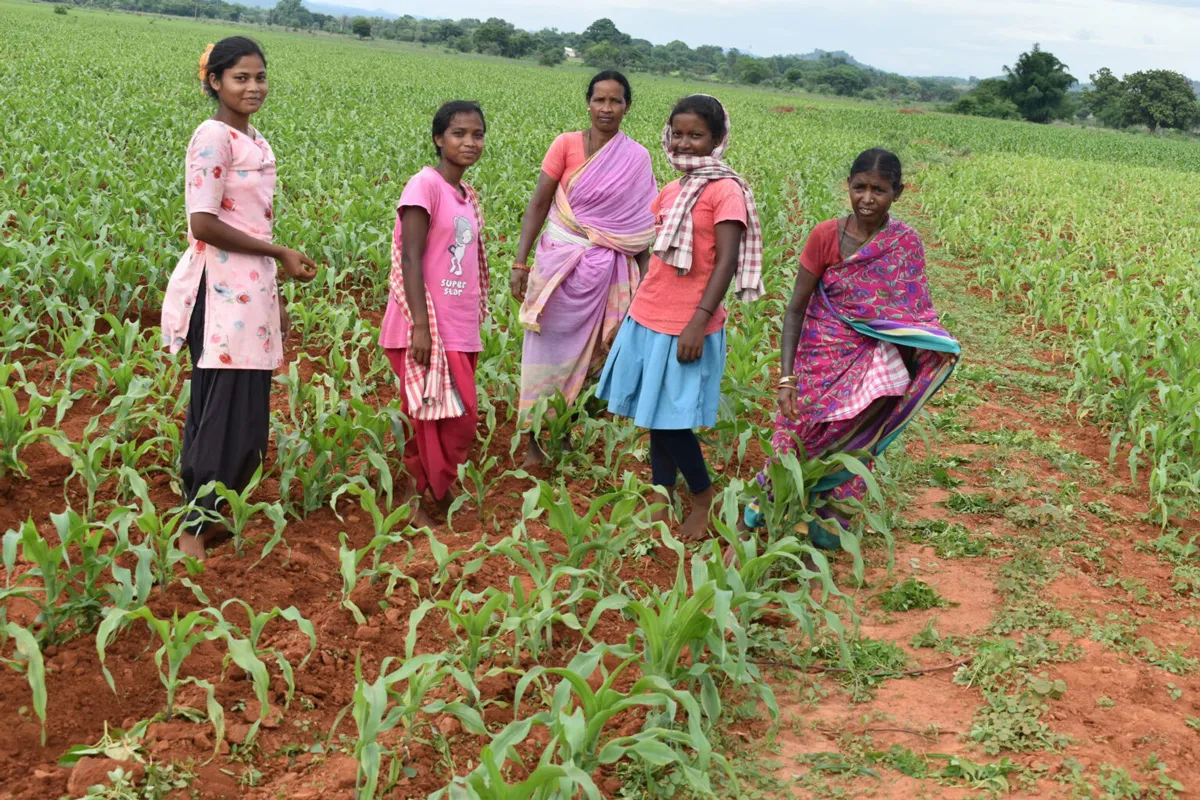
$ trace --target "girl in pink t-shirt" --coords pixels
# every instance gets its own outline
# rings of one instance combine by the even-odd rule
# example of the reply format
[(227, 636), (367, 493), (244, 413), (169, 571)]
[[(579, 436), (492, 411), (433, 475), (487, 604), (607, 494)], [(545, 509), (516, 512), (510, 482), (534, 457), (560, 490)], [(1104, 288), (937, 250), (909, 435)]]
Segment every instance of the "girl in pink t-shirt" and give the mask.
[(654, 484), (673, 494), (678, 472), (684, 474), (694, 503), (680, 530), (683, 540), (696, 540), (705, 534), (715, 492), (694, 428), (716, 424), (726, 352), (723, 299), (732, 282), (743, 300), (752, 300), (761, 295), (761, 230), (749, 185), (720, 160), (728, 144), (729, 121), (722, 104), (708, 95), (694, 95), (681, 100), (672, 113), (664, 134), (664, 148), (673, 167), (686, 174), (666, 186), (650, 206), (659, 228), (649, 266), (605, 364), (597, 392), (611, 412), (634, 419), (636, 425), (650, 429), (650, 453)]
[(480, 327), (486, 310), (488, 271), (482, 239), (483, 223), (479, 200), (472, 189), (461, 178), (483, 153), (486, 124), (479, 105), (462, 100), (445, 104), (434, 117), (431, 135), (440, 160), (436, 167), (424, 168), (408, 181), (399, 200), (394, 234), (389, 298), (379, 340), (401, 383), (401, 409), (411, 421), (412, 435), (404, 445), (404, 462), (423, 501), (414, 522), (419, 526), (432, 526), (436, 516), (444, 516), (453, 499), (450, 491), (462, 463), (466, 462), (476, 433), (478, 416), (475, 370), (481, 345)]
[(314, 277), (314, 262), (299, 252), (272, 243), (276, 161), (268, 141), (250, 125), (250, 116), (260, 108), (267, 95), (266, 58), (257, 43), (245, 37), (229, 37), (209, 47), (200, 62), (201, 89), (218, 103), (216, 113), (197, 128), (187, 150), (185, 191), (189, 247), (171, 275), (163, 302), (161, 326), (164, 345), (174, 354), (187, 345), (193, 362), (190, 397), (183, 438), (181, 472), (185, 500), (195, 505), (178, 542), (182, 551), (198, 559), (204, 556), (208, 523), (220, 497), (213, 492), (197, 498), (202, 488), (215, 481), (239, 493), (249, 484), (266, 453), (269, 431), (271, 372), (283, 363), (282, 340), (289, 326), (276, 287), (276, 262), (292, 278), (306, 282)]

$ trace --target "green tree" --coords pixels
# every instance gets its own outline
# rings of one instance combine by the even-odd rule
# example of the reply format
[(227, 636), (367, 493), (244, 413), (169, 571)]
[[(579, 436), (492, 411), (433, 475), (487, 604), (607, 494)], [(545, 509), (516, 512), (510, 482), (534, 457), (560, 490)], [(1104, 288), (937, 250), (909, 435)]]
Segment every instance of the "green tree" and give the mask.
[(1124, 120), (1131, 124), (1145, 124), (1155, 133), (1159, 127), (1187, 130), (1200, 121), (1200, 109), (1195, 92), (1187, 78), (1176, 72), (1165, 70), (1148, 70), (1125, 76)]
[(975, 89), (951, 105), (948, 109), (953, 113), (1002, 119), (1021, 119), (1020, 109), (1008, 98), (1008, 83), (1002, 79), (991, 78), (981, 81)]
[(565, 52), (562, 46), (549, 45), (542, 49), (539, 55), (539, 64), (549, 67), (553, 67), (565, 61)]
[(614, 44), (606, 41), (591, 46), (584, 52), (584, 61), (587, 66), (598, 69), (619, 68), (625, 66), (623, 49)]
[(745, 56), (739, 58), (735, 66), (734, 73), (735, 77), (738, 82), (754, 85), (759, 84), (773, 76), (769, 67), (762, 59)]
[(360, 16), (353, 19), (351, 26), (351, 30), (354, 35), (360, 38), (369, 38), (372, 33), (371, 21), (364, 17)]
[(630, 35), (621, 32), (609, 18), (602, 18), (593, 22), (583, 33), (580, 38), (581, 45), (586, 48), (590, 45), (594, 45), (606, 42), (618, 46), (629, 44), (631, 40)]
[(1031, 51), (1021, 54), (1014, 67), (1004, 67), (1008, 85), (1007, 97), (1015, 105), (1026, 120), (1039, 123), (1046, 123), (1066, 116), (1067, 110), (1065, 102), (1068, 90), (1077, 80), (1067, 72), (1067, 66), (1052, 54), (1041, 49), (1036, 43)]
[(1081, 99), (1084, 107), (1101, 123), (1110, 127), (1121, 127), (1125, 125), (1125, 106), (1126, 88), (1123, 82), (1119, 79), (1106, 67), (1089, 77), (1094, 88), (1084, 90)]
[(814, 79), (818, 85), (830, 86), (834, 93), (843, 96), (852, 96), (866, 89), (870, 83), (869, 75), (863, 70), (846, 63), (842, 63), (830, 68), (822, 70), (815, 75)]
[(503, 19), (495, 18), (490, 18), (473, 31), (472, 40), (476, 50), (481, 53), (497, 55), (505, 55), (509, 48), (509, 42), (515, 30), (514, 26)]

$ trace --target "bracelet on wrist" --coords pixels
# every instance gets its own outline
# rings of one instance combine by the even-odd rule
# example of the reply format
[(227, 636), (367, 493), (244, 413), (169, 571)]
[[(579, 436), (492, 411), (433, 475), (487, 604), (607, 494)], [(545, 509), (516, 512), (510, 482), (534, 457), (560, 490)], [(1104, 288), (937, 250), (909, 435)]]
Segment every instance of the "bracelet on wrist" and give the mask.
[(709, 315), (710, 317), (713, 316), (714, 312), (702, 306), (698, 306), (696, 310), (702, 311)]
[(512, 269), (526, 272), (530, 272), (530, 267), (525, 264), (513, 264)]

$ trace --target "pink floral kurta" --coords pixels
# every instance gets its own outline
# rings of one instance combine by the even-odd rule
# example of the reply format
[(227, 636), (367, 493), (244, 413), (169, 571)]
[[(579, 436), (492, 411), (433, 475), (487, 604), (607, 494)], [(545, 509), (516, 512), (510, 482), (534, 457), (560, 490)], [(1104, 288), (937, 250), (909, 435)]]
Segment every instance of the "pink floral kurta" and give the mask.
[[(164, 299), (161, 326), (164, 346), (176, 354), (186, 343), (191, 315), (202, 276), (207, 273), (203, 353), (196, 367), (273, 370), (283, 364), (275, 261), (271, 258), (221, 250), (196, 240), (188, 227), (188, 249), (171, 275)], [(190, 142), (186, 160), (186, 212), (210, 212), (232, 227), (268, 242), (272, 239), (274, 190), (276, 181), (276, 161), (269, 143), (252, 128), (249, 136), (213, 119), (199, 125)]]

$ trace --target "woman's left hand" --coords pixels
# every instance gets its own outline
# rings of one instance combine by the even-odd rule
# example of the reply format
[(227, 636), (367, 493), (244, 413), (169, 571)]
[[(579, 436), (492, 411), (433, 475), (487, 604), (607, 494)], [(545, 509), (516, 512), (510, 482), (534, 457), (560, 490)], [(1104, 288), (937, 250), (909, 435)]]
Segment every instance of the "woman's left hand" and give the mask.
[(693, 321), (687, 325), (678, 338), (677, 353), (677, 360), (682, 363), (689, 363), (699, 360), (703, 354), (705, 336), (704, 331), (704, 326)]
[(281, 303), (279, 307), (279, 315), (281, 338), (286, 339), (290, 332), (291, 327), (290, 318), (285, 306)]

